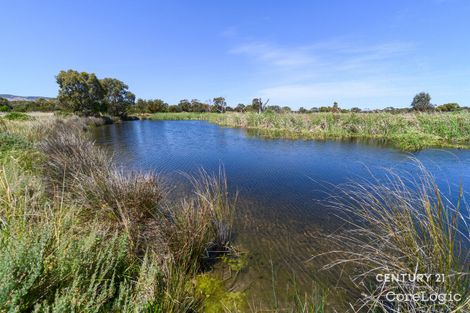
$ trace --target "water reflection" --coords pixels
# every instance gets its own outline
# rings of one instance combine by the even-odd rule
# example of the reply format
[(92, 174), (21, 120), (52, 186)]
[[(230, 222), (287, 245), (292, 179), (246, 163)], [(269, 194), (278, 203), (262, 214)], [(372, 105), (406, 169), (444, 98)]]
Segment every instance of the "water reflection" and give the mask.
[[(126, 167), (143, 170), (156, 170), (176, 185), (184, 179), (178, 172), (195, 173), (200, 166), (210, 172), (216, 172), (223, 163), (231, 187), (240, 193), (239, 207), (241, 220), (237, 227), (237, 242), (249, 251), (251, 268), (244, 274), (246, 279), (241, 281), (259, 298), (272, 298), (272, 279), (275, 272), (280, 295), (286, 292), (285, 287), (294, 274), (298, 284), (308, 289), (316, 275), (323, 275), (317, 271), (320, 264), (313, 262), (304, 262), (312, 255), (322, 251), (327, 243), (322, 241), (320, 236), (341, 227), (343, 223), (321, 202), (335, 190), (332, 186), (373, 175), (375, 179), (386, 179), (385, 167), (398, 170), (417, 171), (409, 161), (411, 155), (425, 164), (449, 197), (455, 199), (460, 186), (470, 187), (470, 150), (426, 150), (414, 153), (404, 153), (375, 141), (371, 145), (353, 140), (343, 141), (311, 141), (274, 139), (266, 140), (240, 129), (223, 128), (201, 121), (133, 121), (96, 128), (94, 135), (98, 143), (108, 147), (115, 153), (118, 161)], [(323, 282), (334, 278), (322, 277)]]

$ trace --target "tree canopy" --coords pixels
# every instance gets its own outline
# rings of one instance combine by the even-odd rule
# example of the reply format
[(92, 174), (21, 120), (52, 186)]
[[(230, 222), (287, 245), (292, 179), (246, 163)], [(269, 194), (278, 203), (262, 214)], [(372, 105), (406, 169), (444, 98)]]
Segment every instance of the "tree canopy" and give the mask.
[(105, 92), (100, 82), (94, 73), (79, 72), (74, 70), (70, 70), (66, 71), (62, 71), (56, 76), (56, 80), (59, 86), (58, 100), (63, 107), (74, 112), (80, 112), (86, 115), (89, 115), (103, 111), (103, 103)]
[(442, 112), (451, 112), (460, 110), (460, 107), (458, 103), (447, 103), (442, 105), (441, 105), (436, 108), (438, 110)]
[(135, 103), (135, 95), (128, 90), (128, 86), (121, 81), (113, 78), (105, 78), (100, 81), (94, 73), (80, 72), (73, 70), (60, 71), (56, 78), (59, 87), (58, 100), (61, 106), (68, 110), (86, 115), (91, 115), (105, 112), (114, 116), (125, 116), (130, 106)]
[(213, 99), (213, 111), (216, 112), (224, 113), (226, 109), (227, 104), (224, 97), (217, 97)]
[(122, 116), (120, 117), (127, 116), (128, 108), (135, 103), (135, 95), (129, 91), (127, 85), (121, 81), (113, 78), (103, 78), (100, 82), (104, 91), (104, 102), (106, 109), (107, 113), (113, 116)]
[(0, 96), (0, 112), (3, 112), (10, 111), (12, 108), (8, 100), (9, 99), (1, 98)]
[(420, 94), (415, 95), (411, 104), (413, 110), (420, 111), (431, 111), (435, 108), (434, 107), (431, 103), (431, 97), (429, 93), (423, 92), (418, 93)]

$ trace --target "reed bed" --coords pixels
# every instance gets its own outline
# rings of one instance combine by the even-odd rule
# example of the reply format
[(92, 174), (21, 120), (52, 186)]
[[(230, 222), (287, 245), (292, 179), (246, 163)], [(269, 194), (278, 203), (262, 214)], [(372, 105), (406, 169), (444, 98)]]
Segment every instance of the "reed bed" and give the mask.
[(350, 139), (377, 140), (394, 146), (403, 150), (413, 151), (428, 147), (443, 147), (470, 148), (470, 112), (463, 111), (450, 113), (403, 113), (399, 114), (385, 113), (316, 113), (302, 114), (294, 113), (278, 114), (270, 112), (261, 114), (253, 113), (200, 114), (190, 113), (159, 113), (152, 115), (151, 119), (161, 120), (196, 119), (206, 120), (222, 126), (243, 128), (257, 131), (258, 135), (269, 138), (310, 139)]

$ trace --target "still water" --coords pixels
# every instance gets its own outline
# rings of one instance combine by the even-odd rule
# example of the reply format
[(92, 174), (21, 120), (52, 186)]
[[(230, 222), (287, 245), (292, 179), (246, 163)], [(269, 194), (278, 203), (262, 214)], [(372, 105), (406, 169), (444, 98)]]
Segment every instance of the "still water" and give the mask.
[[(223, 165), (231, 188), (239, 192), (238, 209), (241, 217), (237, 226), (236, 243), (249, 254), (249, 269), (242, 274), (239, 280), (240, 287), (249, 291), (254, 295), (253, 302), (263, 302), (270, 298), (282, 296), (289, 293), (293, 283), (307, 290), (312, 281), (322, 275), (318, 270), (320, 266), (315, 260), (306, 262), (310, 257), (323, 251), (326, 244), (318, 239), (320, 234), (327, 234), (342, 226), (342, 222), (323, 204), (323, 200), (334, 192), (333, 186), (353, 180), (374, 176), (379, 179), (385, 174), (385, 169), (393, 168), (398, 170), (415, 171), (409, 157), (417, 158), (431, 171), (450, 198), (455, 198), (460, 185), (470, 190), (470, 150), (444, 150), (430, 149), (410, 154), (385, 146), (355, 142), (335, 141), (267, 140), (240, 129), (224, 128), (202, 121), (134, 121), (100, 127), (94, 130), (95, 140), (101, 145), (108, 147), (115, 155), (118, 162), (126, 168), (155, 171), (175, 186), (186, 181), (181, 172), (195, 174), (200, 167), (209, 172), (216, 172)], [(322, 281), (335, 279), (330, 276)]]

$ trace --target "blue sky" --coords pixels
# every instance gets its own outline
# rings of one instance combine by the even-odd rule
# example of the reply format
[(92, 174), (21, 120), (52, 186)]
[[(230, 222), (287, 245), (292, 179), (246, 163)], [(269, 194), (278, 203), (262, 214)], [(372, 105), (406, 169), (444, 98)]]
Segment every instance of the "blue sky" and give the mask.
[(211, 0), (187, 1), (42, 1), (0, 0), (0, 93), (52, 96), (58, 94), (54, 76), (63, 68), (96, 73), (100, 77), (114, 77), (126, 82), (138, 98), (160, 98), (173, 104), (184, 98), (204, 100), (223, 95), (230, 105), (250, 102), (253, 97), (270, 98), (270, 104), (288, 105), (294, 108), (330, 105), (336, 100), (343, 107), (379, 108), (389, 106), (404, 107), (409, 105), (413, 96), (420, 91), (429, 91), (434, 103), (456, 102), (470, 106), (470, 0), (390, 0), (230, 1)]

